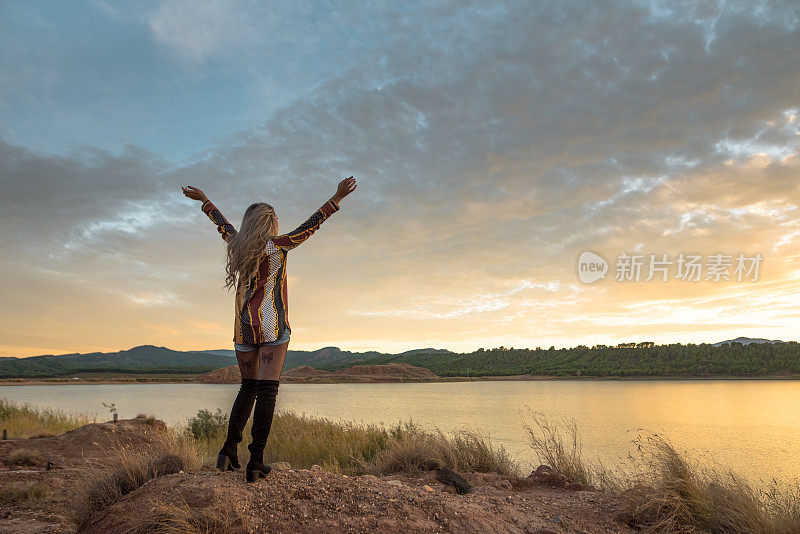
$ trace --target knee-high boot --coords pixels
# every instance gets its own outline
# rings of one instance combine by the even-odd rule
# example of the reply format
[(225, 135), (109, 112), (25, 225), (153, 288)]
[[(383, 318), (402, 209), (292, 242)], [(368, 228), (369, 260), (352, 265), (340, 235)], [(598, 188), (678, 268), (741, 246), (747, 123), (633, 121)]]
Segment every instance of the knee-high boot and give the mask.
[(223, 470), (227, 469), (232, 470), (240, 468), (237, 452), (237, 445), (243, 440), (242, 436), (246, 423), (250, 416), (257, 394), (257, 379), (243, 379), (241, 383), (240, 389), (234, 402), (230, 415), (226, 440), (218, 456), (217, 467)]
[(250, 459), (246, 467), (246, 481), (252, 482), (259, 478), (266, 476), (270, 471), (270, 467), (263, 464), (263, 454), (270, 431), (274, 413), (279, 384), (279, 380), (259, 380), (257, 384), (257, 394), (252, 427), (252, 441), (249, 446), (250, 454)]

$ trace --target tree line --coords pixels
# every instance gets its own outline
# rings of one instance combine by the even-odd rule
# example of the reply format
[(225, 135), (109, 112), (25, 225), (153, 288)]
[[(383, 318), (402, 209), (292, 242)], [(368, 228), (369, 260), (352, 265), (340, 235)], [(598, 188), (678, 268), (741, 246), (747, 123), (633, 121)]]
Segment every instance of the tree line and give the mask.
[(365, 364), (405, 363), (426, 368), (441, 376), (501, 376), (525, 374), (555, 376), (627, 377), (640, 376), (690, 377), (800, 375), (800, 345), (796, 342), (754, 344), (743, 345), (739, 343), (717, 346), (710, 344), (675, 344), (659, 345), (646, 342), (633, 345), (560, 348), (519, 349), (502, 347), (478, 350), (470, 353), (420, 354), (394, 356), (382, 355), (356, 362), (351, 361), (319, 366), (324, 369), (334, 370), (358, 363)]

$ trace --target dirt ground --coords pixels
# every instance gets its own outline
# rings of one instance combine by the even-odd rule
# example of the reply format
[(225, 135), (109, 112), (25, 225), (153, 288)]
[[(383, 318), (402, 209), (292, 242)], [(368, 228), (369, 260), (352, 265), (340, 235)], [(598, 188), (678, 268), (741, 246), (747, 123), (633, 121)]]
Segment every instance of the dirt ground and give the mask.
[[(267, 478), (253, 484), (245, 484), (243, 471), (221, 472), (208, 468), (195, 473), (178, 473), (154, 479), (121, 498), (117, 503), (94, 515), (84, 532), (100, 533), (149, 532), (162, 525), (209, 532), (344, 533), (452, 532), (483, 533), (586, 533), (633, 532), (616, 518), (619, 496), (581, 488), (551, 487), (534, 478), (511, 478), (495, 474), (461, 473), (473, 487), (473, 493), (458, 495), (452, 487), (439, 483), (433, 470), (380, 477), (368, 475), (350, 477), (324, 471), (316, 465), (310, 470), (296, 470), (285, 464), (273, 464), (275, 468)], [(0, 441), (0, 488), (25, 487), (38, 483), (48, 489), (43, 497), (11, 502), (0, 498), (0, 533), (76, 532), (76, 527), (68, 517), (86, 466), (112, 466), (121, 448), (143, 450), (164, 430), (162, 422), (142, 419), (90, 424), (60, 436), (25, 440)], [(19, 450), (36, 450), (52, 466), (9, 465), (9, 459)]]

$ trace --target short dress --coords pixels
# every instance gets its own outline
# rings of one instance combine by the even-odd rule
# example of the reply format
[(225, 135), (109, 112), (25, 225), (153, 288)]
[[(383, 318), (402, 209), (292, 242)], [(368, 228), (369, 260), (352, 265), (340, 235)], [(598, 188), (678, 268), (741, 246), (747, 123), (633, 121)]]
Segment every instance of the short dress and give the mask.
[[(248, 352), (254, 350), (260, 345), (280, 345), (288, 342), (291, 330), (288, 320), (288, 301), (286, 275), (286, 266), (288, 251), (298, 246), (311, 236), (329, 216), (339, 210), (338, 204), (330, 199), (293, 232), (270, 237), (259, 261), (258, 268), (251, 278), (238, 286), (235, 302), (234, 347), (238, 350)], [(226, 242), (237, 232), (211, 201), (205, 201), (202, 206), (202, 210), (217, 227), (218, 231)]]

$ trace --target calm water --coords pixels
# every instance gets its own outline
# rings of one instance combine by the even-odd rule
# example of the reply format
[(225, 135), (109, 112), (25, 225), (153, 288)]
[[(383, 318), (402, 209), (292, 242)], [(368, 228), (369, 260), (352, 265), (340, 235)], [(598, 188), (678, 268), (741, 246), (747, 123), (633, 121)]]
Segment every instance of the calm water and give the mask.
[[(411, 419), (422, 426), (444, 430), (475, 429), (505, 447), (518, 461), (530, 466), (535, 460), (526, 444), (524, 425), (527, 408), (545, 414), (549, 419), (575, 419), (582, 437), (586, 455), (611, 464), (636, 449), (631, 442), (641, 430), (666, 436), (677, 446), (718, 464), (729, 467), (752, 480), (800, 480), (800, 381), (555, 381), (380, 384), (281, 384), (277, 409), (340, 420), (390, 424)], [(239, 385), (162, 384), (114, 385), (0, 386), (0, 398), (109, 418), (101, 403), (115, 403), (123, 419), (141, 413), (153, 414), (171, 424), (183, 423), (201, 408), (229, 410)]]

